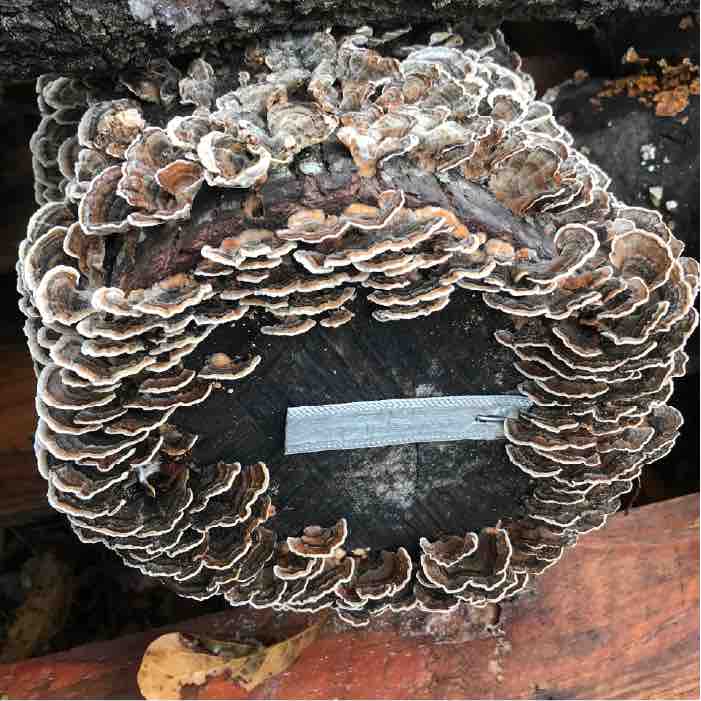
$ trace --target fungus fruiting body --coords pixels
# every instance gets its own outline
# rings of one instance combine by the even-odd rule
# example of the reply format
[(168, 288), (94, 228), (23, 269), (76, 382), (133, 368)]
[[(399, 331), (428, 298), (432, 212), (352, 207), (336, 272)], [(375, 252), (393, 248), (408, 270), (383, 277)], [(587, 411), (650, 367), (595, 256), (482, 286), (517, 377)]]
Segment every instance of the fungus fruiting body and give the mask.
[[(610, 192), (608, 176), (573, 147), (571, 136), (554, 118), (498, 32), (468, 47), (453, 33), (432, 34), (425, 44), (405, 45), (399, 33), (377, 36), (365, 28), (339, 39), (329, 32), (268, 40), (247, 53), (237, 81), (231, 70), (196, 59), (183, 74), (165, 61), (125, 75), (112, 91), (71, 77), (45, 76), (36, 83), (43, 120), (32, 142), (38, 209), (29, 222), (18, 265), (20, 306), (28, 318), (25, 330), (38, 377), (36, 452), (52, 506), (66, 515), (80, 540), (103, 543), (118, 552), (125, 563), (197, 600), (223, 594), (231, 604), (302, 611), (331, 608), (354, 626), (385, 610), (451, 611), (462, 602), (479, 607), (512, 596), (561, 557), (580, 535), (604, 525), (645, 465), (669, 453), (683, 420), (667, 403), (686, 362), (685, 343), (697, 325), (698, 268), (656, 212), (624, 205)], [(266, 336), (295, 336), (352, 325), (359, 298), (372, 306), (377, 325), (437, 315), (466, 290), (478, 291), (486, 305), (504, 315), (496, 341), (510, 350), (530, 407), (504, 422), (507, 458), (530, 479), (525, 515), (435, 540), (421, 539), (413, 555), (406, 549), (346, 553), (348, 525), (344, 518), (283, 535), (264, 525), (275, 514), (266, 464), (198, 464), (191, 458), (198, 436), (178, 426), (176, 411), (189, 411), (223, 386), (255, 376), (265, 350), (247, 349), (238, 357), (216, 352), (194, 367), (195, 350), (219, 326), (252, 323)], [(180, 234), (189, 237), (181, 249), (161, 251), (156, 265), (137, 252)], [(319, 190), (317, 176), (323, 170), (345, 184), (332, 198)], [(293, 184), (272, 202), (265, 187), (286, 178)], [(404, 186), (407, 172), (425, 184), (419, 194)]]

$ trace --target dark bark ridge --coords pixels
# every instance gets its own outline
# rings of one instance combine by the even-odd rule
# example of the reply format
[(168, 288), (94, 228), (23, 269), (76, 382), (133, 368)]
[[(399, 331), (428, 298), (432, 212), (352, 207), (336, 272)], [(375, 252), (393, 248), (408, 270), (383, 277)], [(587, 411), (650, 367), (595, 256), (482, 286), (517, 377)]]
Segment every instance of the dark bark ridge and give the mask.
[(447, 0), (421, 1), (385, 0), (369, 3), (352, 0), (296, 0), (249, 0), (242, 2), (222, 0), (73, 0), (64, 3), (52, 0), (19, 0), (0, 3), (0, 80), (24, 80), (49, 72), (86, 76), (111, 74), (116, 70), (143, 65), (149, 59), (190, 55), (217, 49), (228, 57), (237, 47), (261, 35), (289, 31), (313, 31), (327, 27), (352, 28), (370, 24), (380, 27), (397, 28), (399, 18), (406, 24), (423, 24), (438, 20), (442, 23), (465, 22), (493, 29), (504, 20), (558, 20), (586, 26), (619, 13), (662, 15), (697, 11), (697, 5), (689, 1), (671, 3), (666, 0), (603, 0), (585, 3), (574, 0), (543, 3), (520, 0), (508, 2), (504, 0)]
[(341, 211), (354, 202), (374, 205), (378, 194), (385, 190), (401, 190), (409, 207), (433, 206), (452, 210), (469, 229), (482, 231), (492, 236), (507, 234), (521, 246), (534, 248), (544, 258), (553, 257), (552, 241), (542, 235), (542, 229), (527, 218), (515, 216), (509, 209), (497, 201), (491, 193), (468, 181), (449, 182), (444, 186), (432, 173), (428, 173), (408, 162), (390, 163), (373, 178), (359, 178), (356, 167), (348, 153), (337, 142), (323, 145), (320, 152), (323, 168), (322, 172), (312, 175), (288, 171), (266, 182), (260, 189), (260, 210), (252, 215), (244, 211), (248, 192), (204, 187), (194, 202), (190, 220), (162, 230), (122, 254), (110, 274), (111, 283), (127, 290), (147, 287), (174, 273), (191, 271), (201, 257), (200, 251), (204, 245), (218, 246), (224, 238), (238, 234), (245, 229), (275, 226), (283, 227), (288, 217), (300, 208), (322, 208), (334, 212)]
[[(52, 506), (66, 514), (79, 538), (113, 547), (126, 563), (197, 599), (223, 594), (229, 602), (302, 611), (331, 607), (356, 626), (385, 609), (451, 610), (463, 603), (482, 607), (518, 593), (532, 576), (555, 564), (580, 535), (603, 526), (644, 466), (669, 452), (684, 419), (667, 402), (688, 361), (683, 346), (697, 324), (698, 267), (656, 212), (624, 205), (612, 196), (605, 172), (572, 147), (572, 137), (535, 96), (534, 84), (499, 32), (476, 39), (466, 49), (454, 33), (433, 33), (426, 45), (390, 46), (398, 37), (363, 30), (338, 40), (328, 33), (270, 41), (247, 51), (237, 88), (223, 93), (214, 67), (198, 58), (176, 82), (172, 65), (161, 63), (125, 81), (139, 100), (115, 89), (113, 99), (95, 100), (92, 86), (67, 78), (42, 77), (37, 86), (44, 119), (32, 140), (38, 208), (20, 248), (19, 287), (29, 346), (39, 377), (36, 452)], [(333, 467), (281, 458), (280, 411), (306, 395), (318, 403), (419, 393), (420, 371), (437, 360), (438, 372), (426, 372), (428, 393), (508, 391), (520, 374), (518, 389), (533, 405), (504, 422), (506, 441), (483, 452), (434, 446), (428, 473), (419, 475), (429, 449), (368, 454)], [(397, 519), (419, 504), (416, 529), (368, 530), (361, 550), (348, 528), (363, 522), (364, 508), (334, 514), (338, 500), (293, 502), (322, 480), (359, 498), (368, 482), (393, 509), (379, 515)], [(432, 480), (453, 470), (464, 489), (451, 511), (430, 508)], [(471, 337), (492, 357), (483, 369), (469, 363)], [(423, 368), (406, 361), (414, 333)], [(490, 494), (492, 510), (470, 504)], [(480, 317), (475, 291), (490, 313)], [(350, 366), (334, 380), (335, 364)], [(431, 337), (431, 325), (449, 327)]]

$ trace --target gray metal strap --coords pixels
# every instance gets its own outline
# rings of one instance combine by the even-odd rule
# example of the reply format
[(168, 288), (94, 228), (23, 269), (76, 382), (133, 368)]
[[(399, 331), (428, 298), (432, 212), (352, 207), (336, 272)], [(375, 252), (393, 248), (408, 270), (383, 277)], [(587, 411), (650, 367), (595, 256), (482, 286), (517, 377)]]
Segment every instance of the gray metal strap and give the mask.
[(530, 400), (518, 395), (472, 395), (409, 399), (395, 399), (316, 406), (288, 407), (286, 423), (285, 454), (294, 454), (417, 443), (468, 440), (492, 440), (503, 438), (503, 420), (510, 416), (516, 416), (519, 410), (530, 406)]

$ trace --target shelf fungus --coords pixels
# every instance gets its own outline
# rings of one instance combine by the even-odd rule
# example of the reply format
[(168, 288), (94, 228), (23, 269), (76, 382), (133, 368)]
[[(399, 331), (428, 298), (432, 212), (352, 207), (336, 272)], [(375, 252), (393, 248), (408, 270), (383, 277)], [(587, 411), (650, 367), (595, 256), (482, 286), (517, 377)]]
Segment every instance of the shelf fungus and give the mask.
[[(124, 74), (112, 85), (49, 74), (36, 83), (42, 120), (31, 142), (37, 206), (19, 250), (18, 288), (28, 344), (38, 378), (36, 453), (52, 507), (66, 515), (80, 540), (113, 548), (125, 563), (197, 600), (222, 595), (231, 604), (295, 611), (334, 609), (343, 620), (358, 627), (384, 611), (450, 611), (462, 604), (479, 607), (511, 597), (562, 557), (581, 535), (604, 525), (645, 465), (669, 453), (684, 421), (667, 402), (688, 361), (683, 347), (696, 327), (699, 268), (657, 213), (619, 203), (605, 174), (578, 151), (499, 32), (467, 42), (446, 31), (407, 46), (404, 31), (377, 35), (365, 28), (347, 37), (328, 32), (266, 40), (242, 53), (239, 65), (210, 64), (201, 58), (178, 68), (162, 60)], [(435, 506), (442, 488), (428, 471), (396, 481), (392, 468), (417, 458), (398, 447), (376, 450), (361, 460), (281, 456), (279, 396), (289, 403), (331, 403), (337, 388), (353, 387), (347, 401), (379, 399), (393, 387), (411, 397), (465, 392), (464, 374), (485, 372), (496, 362), (529, 405), (504, 420), (503, 438), (492, 443), (482, 482), (498, 483), (512, 505), (494, 521), (496, 507), (481, 513), (479, 496)], [(378, 517), (408, 522), (418, 542), (376, 538), (357, 515), (336, 511), (319, 490), (358, 494), (371, 486), (388, 507), (357, 506)], [(408, 362), (373, 368), (378, 358), (403, 358), (414, 349), (433, 374), (421, 386)], [(455, 344), (442, 350), (431, 335), (449, 318)], [(474, 362), (472, 345), (480, 333), (494, 343)], [(304, 509), (285, 505), (298, 487), (307, 489)], [(430, 526), (439, 519), (452, 519), (450, 529)], [(477, 491), (480, 479), (464, 477)]]

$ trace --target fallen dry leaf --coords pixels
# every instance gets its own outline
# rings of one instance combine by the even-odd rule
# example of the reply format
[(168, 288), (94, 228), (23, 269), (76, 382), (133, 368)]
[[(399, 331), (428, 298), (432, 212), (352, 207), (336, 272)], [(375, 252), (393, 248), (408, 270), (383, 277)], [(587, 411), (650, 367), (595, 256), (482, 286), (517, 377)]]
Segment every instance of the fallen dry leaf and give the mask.
[(0, 662), (10, 662), (26, 658), (41, 651), (51, 638), (63, 628), (72, 602), (74, 587), (74, 579), (70, 566), (61, 560), (50, 550), (28, 560), (23, 571), (32, 584), (25, 601), (17, 610), (0, 651)]
[(151, 643), (145, 653), (137, 677), (137, 682), (142, 695), (147, 699), (180, 699), (182, 687), (191, 685), (201, 686), (211, 677), (228, 674), (233, 684), (237, 684), (250, 691), (267, 679), (287, 670), (317, 637), (325, 618), (323, 615), (317, 622), (291, 638), (269, 646), (217, 640), (177, 633), (163, 635)]
[(655, 112), (657, 116), (675, 116), (684, 110), (688, 105), (688, 89), (680, 88), (674, 88), (676, 89), (660, 92), (652, 98), (656, 104)]

